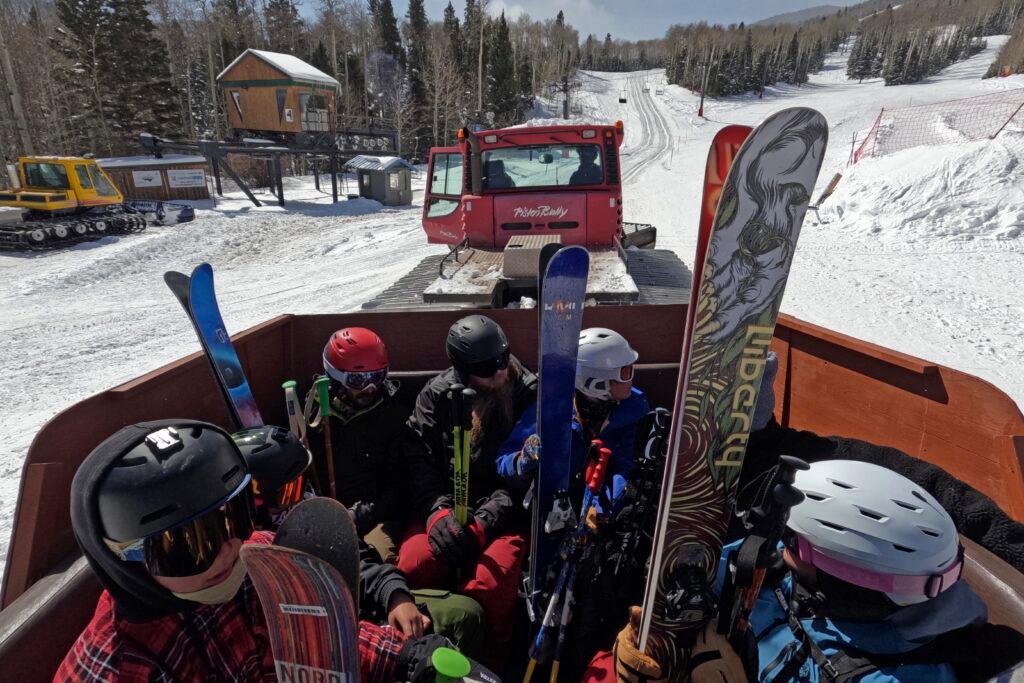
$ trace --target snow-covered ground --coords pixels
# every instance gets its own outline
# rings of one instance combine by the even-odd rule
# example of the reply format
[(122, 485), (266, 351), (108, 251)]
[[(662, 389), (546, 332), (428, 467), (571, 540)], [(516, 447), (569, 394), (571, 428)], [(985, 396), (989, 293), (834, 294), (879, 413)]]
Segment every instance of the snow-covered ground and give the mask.
[[(627, 135), (622, 155), (626, 219), (658, 225), (659, 245), (673, 249), (691, 265), (704, 162), (711, 137), (725, 123), (754, 124), (781, 107), (797, 105), (817, 107), (830, 121), (832, 142), (821, 175), (821, 187), (839, 170), (846, 174), (834, 196), (823, 205), (820, 222), (810, 216), (804, 227), (783, 309), (805, 320), (984, 377), (1024, 404), (1024, 305), (1017, 288), (1024, 270), (1024, 190), (1020, 189), (1024, 136), (1011, 131), (990, 142), (920, 148), (846, 168), (852, 135), (866, 133), (881, 106), (905, 106), (1024, 86), (1024, 78), (979, 80), (1005, 38), (990, 38), (988, 50), (921, 84), (886, 88), (879, 81), (851, 82), (845, 78), (845, 55), (837, 54), (806, 86), (770, 88), (763, 99), (747, 96), (706, 103), (707, 120), (696, 117), (697, 97), (677, 86), (666, 86), (663, 70), (628, 74), (584, 73), (579, 117), (592, 121), (624, 120)], [(0, 372), (0, 556), (5, 557), (24, 453), (38, 427), (66, 406), (196, 350), (196, 339), (161, 279), (165, 269), (188, 270), (203, 260), (215, 265), (218, 293), (229, 329), (237, 331), (282, 313), (340, 312), (356, 308), (440, 247), (427, 246), (420, 225), (423, 178), (418, 176), (413, 208), (386, 209), (368, 199), (332, 203), (307, 180), (286, 179), (287, 208), (252, 206), (238, 196), (201, 211), (191, 224), (152, 228), (139, 235), (84, 244), (68, 250), (28, 255), (0, 254), (0, 332), (6, 342)], [(627, 90), (627, 104), (618, 103), (619, 91)]]

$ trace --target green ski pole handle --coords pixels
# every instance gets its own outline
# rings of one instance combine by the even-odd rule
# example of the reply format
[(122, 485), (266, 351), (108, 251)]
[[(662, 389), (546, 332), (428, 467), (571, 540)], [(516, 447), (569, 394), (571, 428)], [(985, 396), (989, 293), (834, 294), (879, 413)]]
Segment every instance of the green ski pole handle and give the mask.
[(329, 378), (325, 376), (318, 379), (315, 384), (318, 393), (319, 405), (319, 410), (324, 431), (324, 438), (329, 489), (331, 498), (337, 499), (336, 487), (330, 417), (330, 411)]
[(431, 654), (431, 662), (436, 672), (436, 683), (451, 683), (462, 680), (471, 673), (471, 662), (461, 653), (453, 649), (445, 647), (439, 647)]

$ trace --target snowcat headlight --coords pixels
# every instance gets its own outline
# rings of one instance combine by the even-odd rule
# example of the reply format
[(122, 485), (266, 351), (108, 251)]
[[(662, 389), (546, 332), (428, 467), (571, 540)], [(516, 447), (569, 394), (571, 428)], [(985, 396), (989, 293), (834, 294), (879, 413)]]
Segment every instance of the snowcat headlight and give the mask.
[(584, 139), (591, 139), (595, 138), (597, 134), (595, 130), (585, 130), (581, 132), (581, 137)]

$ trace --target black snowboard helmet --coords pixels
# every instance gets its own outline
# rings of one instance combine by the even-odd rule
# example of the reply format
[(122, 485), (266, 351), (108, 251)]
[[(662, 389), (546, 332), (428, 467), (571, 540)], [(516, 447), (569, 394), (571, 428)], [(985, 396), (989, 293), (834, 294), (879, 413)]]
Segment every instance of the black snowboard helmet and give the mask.
[(463, 382), (467, 382), (469, 375), (486, 378), (507, 367), (510, 355), (510, 350), (508, 340), (503, 330), (494, 320), (482, 315), (471, 315), (456, 321), (449, 330), (446, 342), (446, 351), (449, 358)]
[(300, 501), (305, 487), (305, 473), (313, 457), (293, 433), (284, 428), (267, 425), (233, 433), (232, 438), (241, 451), (253, 479), (254, 491), (259, 499), (258, 504), (269, 505), (276, 508), (290, 507)]
[(245, 460), (229, 434), (215, 425), (198, 421), (176, 419), (141, 423), (124, 428), (109, 438), (95, 450), (113, 450), (120, 454), (97, 487), (98, 512), (104, 535), (112, 541), (123, 542), (148, 537), (182, 525), (222, 505), (248, 487), (251, 478)]

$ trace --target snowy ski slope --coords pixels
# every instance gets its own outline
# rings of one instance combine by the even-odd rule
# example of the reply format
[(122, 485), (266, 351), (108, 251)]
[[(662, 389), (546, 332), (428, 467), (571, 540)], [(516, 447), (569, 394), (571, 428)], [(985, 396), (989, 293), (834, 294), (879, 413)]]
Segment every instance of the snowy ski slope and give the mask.
[[(992, 38), (986, 51), (922, 84), (885, 88), (878, 81), (859, 84), (844, 79), (844, 55), (835, 55), (807, 86), (771, 88), (762, 99), (750, 96), (707, 102), (707, 120), (696, 118), (697, 97), (677, 86), (664, 86), (663, 70), (628, 74), (584, 73), (579, 116), (588, 121), (624, 121), (627, 129), (622, 159), (627, 220), (657, 224), (660, 245), (676, 250), (685, 263), (692, 263), (704, 161), (711, 136), (724, 123), (754, 124), (780, 107), (799, 105), (819, 108), (831, 122), (831, 145), (821, 175), (822, 187), (836, 170), (847, 175), (821, 212), (822, 224), (807, 218), (783, 308), (800, 318), (984, 377), (1024, 404), (1024, 307), (1017, 287), (1024, 269), (1024, 192), (1020, 187), (1024, 136), (1008, 132), (995, 141), (919, 149), (845, 168), (853, 132), (866, 132), (881, 106), (902, 106), (1024, 86), (1024, 78), (979, 80), (1004, 38)], [(24, 454), (40, 425), (65, 407), (198, 349), (193, 333), (160, 277), (167, 268), (187, 271), (203, 260), (216, 268), (218, 293), (229, 330), (237, 331), (282, 313), (340, 312), (356, 308), (432, 253), (445, 248), (427, 245), (419, 224), (423, 178), (414, 178), (415, 207), (388, 209), (366, 199), (334, 205), (308, 181), (286, 179), (287, 211), (271, 205), (256, 209), (240, 198), (220, 202), (187, 225), (152, 228), (140, 235), (80, 245), (65, 251), (24, 255), (0, 254), (0, 332), (5, 340), (0, 387), (0, 559), (5, 557)], [(617, 103), (621, 89), (627, 90), (627, 104)]]

